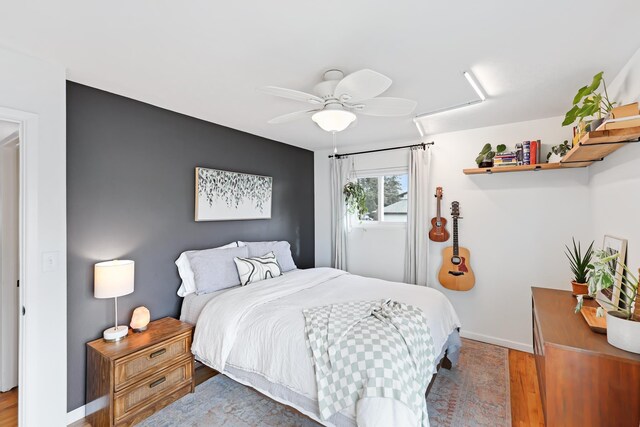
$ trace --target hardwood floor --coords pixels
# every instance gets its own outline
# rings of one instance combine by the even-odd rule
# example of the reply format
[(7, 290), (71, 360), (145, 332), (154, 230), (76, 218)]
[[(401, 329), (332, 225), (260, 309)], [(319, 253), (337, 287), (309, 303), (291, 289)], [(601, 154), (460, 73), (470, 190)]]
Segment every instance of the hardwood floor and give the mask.
[(18, 422), (17, 415), (18, 417), (18, 388), (16, 388), (4, 393), (0, 393), (0, 427), (13, 427), (17, 426)]
[[(544, 419), (538, 389), (535, 362), (532, 354), (509, 349), (510, 391), (511, 397), (512, 427), (539, 426), (544, 427)], [(0, 427), (17, 427), (17, 388), (11, 391), (6, 393), (0, 393)], [(195, 370), (196, 384), (200, 384), (215, 375), (215, 371), (203, 366)], [(92, 427), (83, 420), (72, 424), (71, 427)]]
[(510, 390), (511, 394), (512, 427), (535, 426), (544, 426), (544, 415), (540, 398), (534, 357), (532, 354), (509, 349)]

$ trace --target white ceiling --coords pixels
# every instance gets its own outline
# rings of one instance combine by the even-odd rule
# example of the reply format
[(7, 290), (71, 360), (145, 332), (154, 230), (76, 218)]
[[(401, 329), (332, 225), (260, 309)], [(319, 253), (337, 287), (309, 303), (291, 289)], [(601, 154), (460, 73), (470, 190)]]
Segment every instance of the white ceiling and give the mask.
[[(429, 134), (560, 115), (566, 111), (575, 91), (601, 69), (610, 81), (640, 45), (638, 26), (639, 0), (472, 1), (292, 0), (270, 1), (138, 0), (134, 1), (32, 0), (4, 2), (2, 15), (9, 16), (0, 28), (0, 43), (66, 65), (69, 79), (185, 114), (300, 147), (315, 149), (331, 147), (331, 135), (319, 129), (311, 120), (279, 125), (266, 124), (273, 116), (304, 109), (304, 104), (269, 96), (256, 91), (257, 86), (274, 85), (309, 91), (327, 68), (339, 68), (348, 73), (367, 67), (392, 77), (394, 84), (384, 95), (412, 98), (419, 102), (416, 114), (468, 101), (476, 97), (460, 72), (471, 69), (491, 99), (482, 104), (423, 120)], [(410, 118), (383, 118), (361, 117), (357, 126), (338, 135), (340, 146), (413, 140), (418, 136)]]

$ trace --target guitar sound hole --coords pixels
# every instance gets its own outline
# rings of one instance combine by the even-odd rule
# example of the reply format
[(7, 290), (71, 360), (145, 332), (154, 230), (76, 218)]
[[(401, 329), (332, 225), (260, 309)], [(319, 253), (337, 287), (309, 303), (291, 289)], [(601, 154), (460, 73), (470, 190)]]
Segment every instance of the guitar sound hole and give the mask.
[(456, 256), (453, 256), (451, 259), (452, 264), (457, 265), (459, 265), (461, 262), (461, 258)]

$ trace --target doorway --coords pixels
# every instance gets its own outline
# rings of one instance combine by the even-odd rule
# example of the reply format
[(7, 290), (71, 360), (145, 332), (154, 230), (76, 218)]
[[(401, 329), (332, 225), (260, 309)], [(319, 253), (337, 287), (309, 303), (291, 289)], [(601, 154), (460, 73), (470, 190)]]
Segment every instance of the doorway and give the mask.
[(19, 344), (20, 304), (19, 286), (20, 266), (20, 152), (19, 126), (16, 122), (0, 121), (0, 427), (18, 425)]

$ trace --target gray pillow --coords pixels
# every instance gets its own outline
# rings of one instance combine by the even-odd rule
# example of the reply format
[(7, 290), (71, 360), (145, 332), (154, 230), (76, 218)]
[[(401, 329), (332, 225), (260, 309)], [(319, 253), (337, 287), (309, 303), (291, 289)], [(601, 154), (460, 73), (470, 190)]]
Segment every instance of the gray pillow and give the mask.
[(187, 253), (192, 270), (193, 270), (197, 295), (201, 295), (239, 285), (240, 280), (234, 260), (235, 257), (249, 257), (248, 247), (236, 247), (238, 248), (218, 249), (211, 249)]
[(292, 257), (290, 245), (287, 241), (268, 241), (266, 242), (243, 242), (249, 250), (249, 257), (260, 257), (272, 252), (275, 254), (277, 261), (281, 268), (282, 272), (286, 272), (297, 268)]

